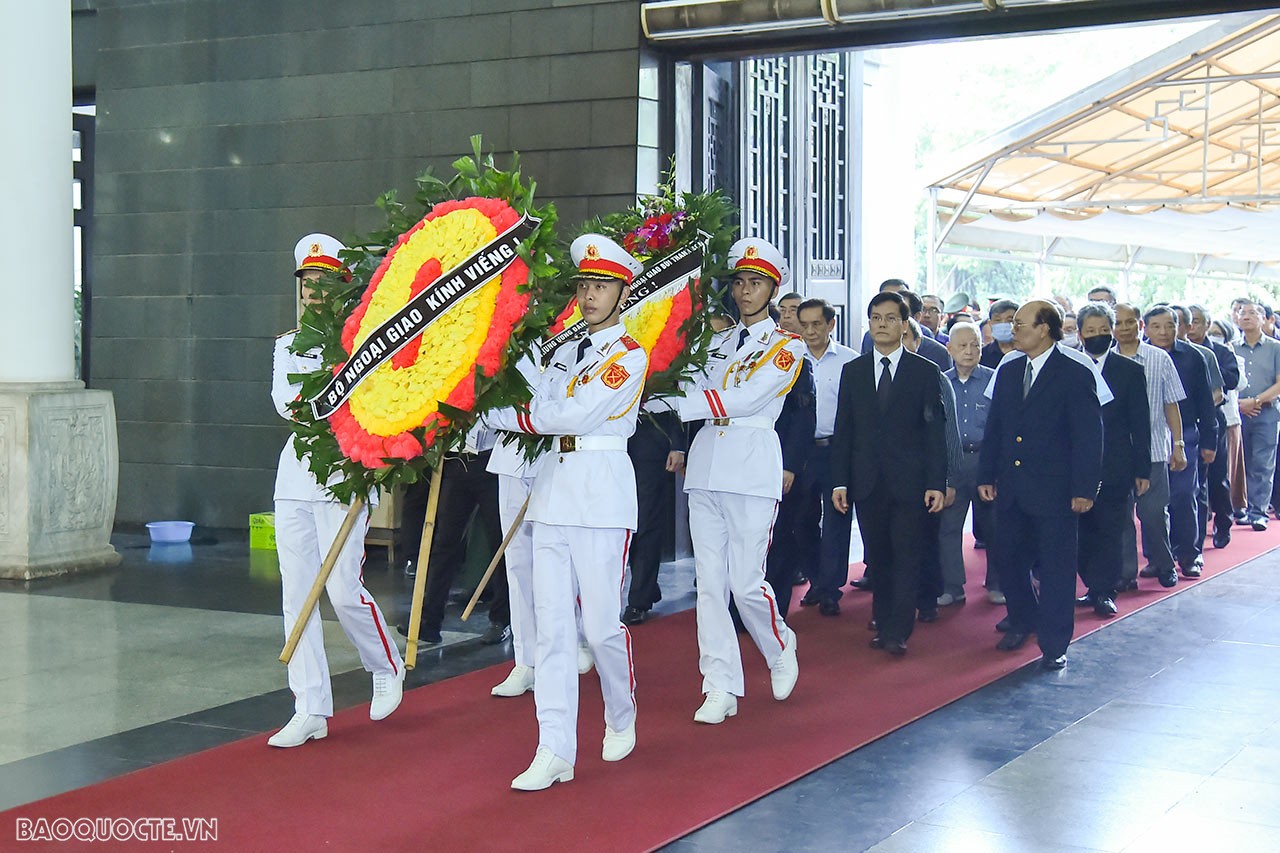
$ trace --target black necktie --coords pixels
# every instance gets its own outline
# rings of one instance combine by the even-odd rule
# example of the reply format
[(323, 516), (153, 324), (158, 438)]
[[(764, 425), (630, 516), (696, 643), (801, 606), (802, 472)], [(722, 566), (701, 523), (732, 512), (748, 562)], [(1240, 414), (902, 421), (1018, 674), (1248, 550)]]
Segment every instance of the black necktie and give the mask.
[(589, 337), (584, 337), (578, 348), (577, 357), (575, 364), (581, 362), (589, 349), (591, 345), (591, 341)]
[(744, 328), (741, 332), (738, 341), (737, 349), (740, 350), (743, 345), (749, 336), (749, 331)]
[(887, 409), (889, 398), (892, 379), (890, 371), (891, 360), (886, 356), (881, 358), (881, 363), (883, 366), (879, 381), (877, 385), (877, 396), (880, 407), (882, 411)]
[(1027, 397), (1032, 386), (1033, 378), (1033, 368), (1030, 360), (1028, 357), (1024, 374), (1023, 391), (1023, 400)]

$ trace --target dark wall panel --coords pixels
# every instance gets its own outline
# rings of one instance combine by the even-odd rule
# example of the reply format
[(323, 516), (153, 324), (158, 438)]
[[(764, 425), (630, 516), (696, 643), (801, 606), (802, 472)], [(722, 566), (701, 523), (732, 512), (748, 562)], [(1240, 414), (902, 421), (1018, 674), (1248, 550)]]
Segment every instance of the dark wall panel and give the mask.
[(293, 325), (292, 245), (300, 235), (320, 229), (344, 238), (379, 224), (372, 200), (389, 187), (411, 193), (413, 177), (429, 164), (442, 174), (478, 132), (499, 155), (519, 149), (526, 175), (538, 181), (540, 199), (557, 201), (567, 236), (579, 221), (627, 205), (637, 188), (640, 38), (637, 4), (631, 0), (387, 0), (369, 4), (338, 0), (99, 0), (89, 6), (92, 30), (80, 26), (93, 61), (77, 59), (77, 85), (94, 86), (98, 103), (91, 384), (115, 391), (120, 428), (121, 482), (118, 521), (127, 522), (186, 516), (204, 525), (243, 527), (250, 512), (269, 508), (277, 454), (288, 433), (268, 399), (273, 338)]

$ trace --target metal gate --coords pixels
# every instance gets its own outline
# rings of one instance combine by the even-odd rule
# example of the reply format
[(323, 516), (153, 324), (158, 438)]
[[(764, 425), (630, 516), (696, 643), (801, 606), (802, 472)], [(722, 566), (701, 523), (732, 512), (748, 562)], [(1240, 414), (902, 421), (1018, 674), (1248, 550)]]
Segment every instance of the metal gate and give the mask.
[(760, 236), (776, 244), (789, 260), (793, 274), (792, 288), (807, 296), (826, 298), (840, 312), (835, 336), (842, 341), (849, 339), (845, 308), (850, 304), (850, 286), (854, 270), (851, 260), (854, 232), (854, 170), (851, 166), (856, 85), (861, 77), (857, 56), (846, 52), (752, 59), (741, 62), (741, 186), (742, 234)]

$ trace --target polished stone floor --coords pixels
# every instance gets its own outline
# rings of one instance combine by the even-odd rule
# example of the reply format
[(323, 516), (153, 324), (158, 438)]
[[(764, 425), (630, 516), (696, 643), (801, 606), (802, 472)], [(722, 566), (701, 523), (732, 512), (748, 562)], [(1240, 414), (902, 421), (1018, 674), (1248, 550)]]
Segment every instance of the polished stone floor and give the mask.
[[(1280, 563), (1280, 551), (1199, 585), (1074, 644), (1066, 671), (1046, 674), (1032, 664), (668, 846), (671, 851), (809, 850), (948, 851), (1280, 851)], [(289, 716), (292, 702), (275, 656), (282, 641), (274, 554), (248, 550), (242, 534), (214, 532), (186, 547), (150, 548), (144, 536), (116, 536), (125, 563), (111, 572), (67, 580), (0, 586), (0, 808), (6, 808), (275, 728)], [(509, 647), (481, 645), (484, 616), (464, 624), (450, 607), (442, 646), (424, 647), (406, 685), (413, 687), (497, 663), (509, 655)], [(327, 612), (326, 631), (338, 708), (368, 702), (370, 680)], [(393, 622), (406, 607), (412, 583), (371, 549), (365, 580)], [(683, 560), (664, 568), (662, 613), (688, 608), (693, 601), (691, 565)], [(804, 737), (802, 731), (780, 731), (778, 738)]]

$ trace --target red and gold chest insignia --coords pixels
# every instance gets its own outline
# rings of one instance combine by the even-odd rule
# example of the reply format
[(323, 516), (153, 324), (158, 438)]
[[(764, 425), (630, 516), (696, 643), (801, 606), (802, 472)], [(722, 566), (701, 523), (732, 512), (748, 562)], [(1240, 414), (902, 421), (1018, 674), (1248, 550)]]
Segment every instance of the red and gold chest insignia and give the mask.
[(772, 362), (781, 370), (785, 372), (790, 370), (795, 362), (795, 358), (787, 349), (783, 348), (778, 351)]
[(631, 377), (629, 373), (621, 363), (614, 363), (605, 370), (601, 377), (603, 383), (609, 388), (615, 390), (622, 386), (625, 381)]

